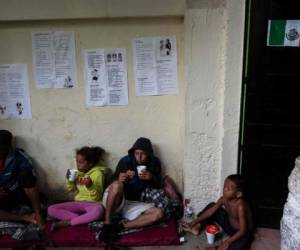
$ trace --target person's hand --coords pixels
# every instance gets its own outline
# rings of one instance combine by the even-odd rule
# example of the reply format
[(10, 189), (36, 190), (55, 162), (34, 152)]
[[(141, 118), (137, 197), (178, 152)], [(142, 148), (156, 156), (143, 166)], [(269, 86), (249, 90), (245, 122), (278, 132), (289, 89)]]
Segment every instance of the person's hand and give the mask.
[(223, 240), (219, 246), (218, 250), (227, 250), (229, 248), (229, 244), (227, 240), (224, 241)]
[(0, 190), (0, 198), (3, 198), (9, 194), (4, 190), (5, 189), (1, 187)]
[(120, 182), (126, 182), (128, 178), (128, 177), (127, 173), (121, 173), (123, 172), (119, 173), (118, 180)]
[(40, 230), (44, 230), (45, 228), (45, 223), (42, 217), (39, 213), (29, 213), (31, 214), (27, 214), (21, 215), (20, 220), (37, 225), (38, 226)]
[(88, 176), (84, 177), (83, 176), (82, 183), (83, 184), (88, 188), (91, 187), (93, 183), (90, 177)]
[(20, 216), (20, 220), (26, 222), (31, 223), (37, 225), (37, 223), (36, 214), (34, 213), (30, 213), (32, 214), (25, 214)]
[(70, 169), (68, 169), (66, 173), (66, 179), (69, 179), (70, 173)]
[(196, 220), (191, 221), (193, 222), (187, 223), (183, 222), (182, 225), (182, 229), (185, 231), (190, 232), (195, 235), (198, 235), (200, 231), (200, 223)]
[(191, 229), (190, 223), (183, 222), (181, 225), (183, 230), (186, 231), (190, 231)]
[(188, 222), (183, 222), (182, 225), (183, 228), (190, 229), (192, 228), (192, 223), (194, 222), (186, 223)]
[(135, 171), (131, 170), (127, 170), (126, 173), (129, 179), (130, 177), (130, 179), (133, 178), (135, 175)]
[(152, 179), (152, 175), (150, 171), (146, 170), (142, 171), (139, 175), (139, 178), (142, 180), (151, 180)]
[(88, 176), (84, 177), (79, 177), (77, 180), (78, 183), (82, 185), (84, 185), (89, 188), (93, 183), (90, 177)]
[(36, 223), (40, 230), (44, 230), (45, 228), (45, 223), (42, 217), (39, 213), (36, 213), (35, 216)]

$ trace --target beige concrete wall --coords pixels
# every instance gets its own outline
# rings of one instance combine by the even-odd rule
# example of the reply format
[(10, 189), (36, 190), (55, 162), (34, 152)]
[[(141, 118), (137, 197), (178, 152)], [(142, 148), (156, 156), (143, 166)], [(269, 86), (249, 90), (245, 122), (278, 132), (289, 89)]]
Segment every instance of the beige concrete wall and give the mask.
[(185, 7), (185, 0), (124, 0), (0, 0), (0, 20), (48, 20), (67, 19), (90, 18), (126, 17), (134, 17), (179, 16), (183, 15)]
[(196, 9), (188, 9), (185, 17), (186, 45), (185, 43), (187, 62), (187, 93), (185, 113), (186, 121), (185, 139), (184, 172), (184, 190), (185, 196), (190, 197), (194, 206), (198, 210), (210, 201), (214, 201), (220, 188), (219, 184), (221, 161), (222, 117), (224, 80), (224, 64), (225, 48), (224, 44), (225, 40), (226, 28), (225, 22), (226, 18), (225, 8), (222, 6), (212, 9), (204, 8)]
[(245, 1), (235, 0), (188, 0), (185, 15), (185, 41), (186, 75), (187, 86), (185, 108), (185, 137), (184, 170), (184, 196), (191, 198), (195, 210), (200, 210), (209, 202), (216, 200), (222, 192), (223, 182), (226, 176), (237, 172), (239, 122), (243, 45), (244, 13)]
[(240, 114), (242, 95), (242, 81), (243, 59), (245, 12), (245, 1), (237, 0), (227, 0), (227, 16), (226, 20), (227, 28), (225, 43), (226, 49), (225, 59), (224, 80), (225, 85), (224, 94), (223, 123), (222, 154), (221, 177), (220, 182), (221, 192), (222, 190), (224, 178), (229, 175), (237, 172), (238, 166), (237, 167), (238, 159), (238, 143), (240, 127)]
[[(37, 167), (43, 189), (50, 191), (55, 198), (65, 197), (63, 191), (65, 171), (72, 166), (75, 148), (86, 145), (100, 145), (108, 152), (106, 163), (108, 167), (114, 169), (120, 157), (127, 153), (128, 149), (139, 136), (149, 137), (154, 143), (155, 151), (162, 161), (166, 173), (170, 175), (180, 184), (182, 179), (184, 108), (185, 85), (184, 80), (183, 41), (183, 20), (179, 17), (158, 17), (156, 18), (132, 18), (77, 20), (67, 21), (29, 21), (0, 23), (0, 64), (23, 63), (28, 64), (29, 81), (33, 120), (14, 120), (0, 121), (0, 127), (10, 129), (16, 136), (16, 144), (26, 150), (33, 158)], [(177, 39), (179, 90), (179, 95), (136, 97), (132, 63), (132, 39), (136, 37), (153, 36), (161, 35), (175, 35)], [(128, 68), (129, 106), (101, 107), (86, 107), (83, 77), (81, 51), (89, 48), (126, 48)], [(72, 89), (38, 89), (34, 86), (33, 79), (31, 36), (31, 32), (38, 31), (58, 31), (56, 30), (75, 31), (77, 64), (79, 87)]]
[[(27, 0), (25, 5), (24, 0), (0, 0), (0, 20), (5, 21), (0, 24), (0, 63), (26, 63), (29, 67), (29, 74), (33, 119), (25, 121), (0, 121), (0, 128), (10, 128), (17, 136), (17, 143), (28, 151), (34, 158), (45, 188), (58, 191), (62, 189), (65, 170), (71, 166), (75, 148), (84, 145), (101, 145), (108, 151), (107, 165), (112, 169), (138, 136), (147, 136), (153, 140), (156, 152), (161, 158), (167, 173), (171, 175), (180, 186), (184, 186), (184, 195), (190, 197), (196, 210), (200, 209), (208, 202), (216, 199), (221, 194), (224, 178), (237, 170), (237, 158), (243, 46), (244, 14), (245, 0), (186, 0), (155, 0), (73, 0)], [(131, 39), (140, 36), (158, 36), (161, 35), (176, 35), (178, 48), (179, 96), (136, 97), (134, 92)], [(123, 47), (127, 48), (129, 91), (129, 105), (121, 107), (89, 108), (85, 107), (81, 52), (83, 48)], [(79, 88), (70, 90), (37, 89), (33, 86), (32, 71), (31, 39), (30, 32), (42, 30), (75, 30)], [(8, 20), (24, 20), (21, 22), (12, 22)], [(28, 21), (33, 19), (46, 21)], [(181, 19), (184, 14), (185, 22)]]

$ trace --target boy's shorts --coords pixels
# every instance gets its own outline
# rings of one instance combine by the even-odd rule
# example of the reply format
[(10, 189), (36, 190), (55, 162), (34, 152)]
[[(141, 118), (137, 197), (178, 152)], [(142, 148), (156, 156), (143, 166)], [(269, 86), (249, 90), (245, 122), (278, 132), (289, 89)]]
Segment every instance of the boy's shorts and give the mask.
[[(155, 207), (154, 204), (155, 203), (146, 203), (137, 201), (125, 200), (125, 199), (124, 195), (120, 205), (119, 206), (115, 211), (115, 213), (121, 213), (122, 217), (123, 217), (129, 220), (133, 220), (135, 219), (149, 209)], [(107, 199), (110, 186), (108, 186), (104, 192), (102, 202), (103, 206), (106, 207)]]

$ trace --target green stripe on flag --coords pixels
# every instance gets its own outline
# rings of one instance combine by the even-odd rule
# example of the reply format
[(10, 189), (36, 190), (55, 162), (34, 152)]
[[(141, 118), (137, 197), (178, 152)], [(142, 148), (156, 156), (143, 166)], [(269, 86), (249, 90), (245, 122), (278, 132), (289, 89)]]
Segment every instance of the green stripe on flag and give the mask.
[(271, 46), (282, 46), (284, 45), (285, 31), (286, 24), (286, 20), (271, 20), (269, 24), (269, 34), (268, 45)]

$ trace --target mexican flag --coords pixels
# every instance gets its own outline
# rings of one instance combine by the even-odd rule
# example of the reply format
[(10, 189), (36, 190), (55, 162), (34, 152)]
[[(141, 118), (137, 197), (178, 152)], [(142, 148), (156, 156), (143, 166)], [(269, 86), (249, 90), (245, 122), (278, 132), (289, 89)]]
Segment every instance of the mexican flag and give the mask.
[(300, 20), (269, 20), (268, 29), (267, 45), (270, 46), (286, 46), (299, 47), (300, 45)]

